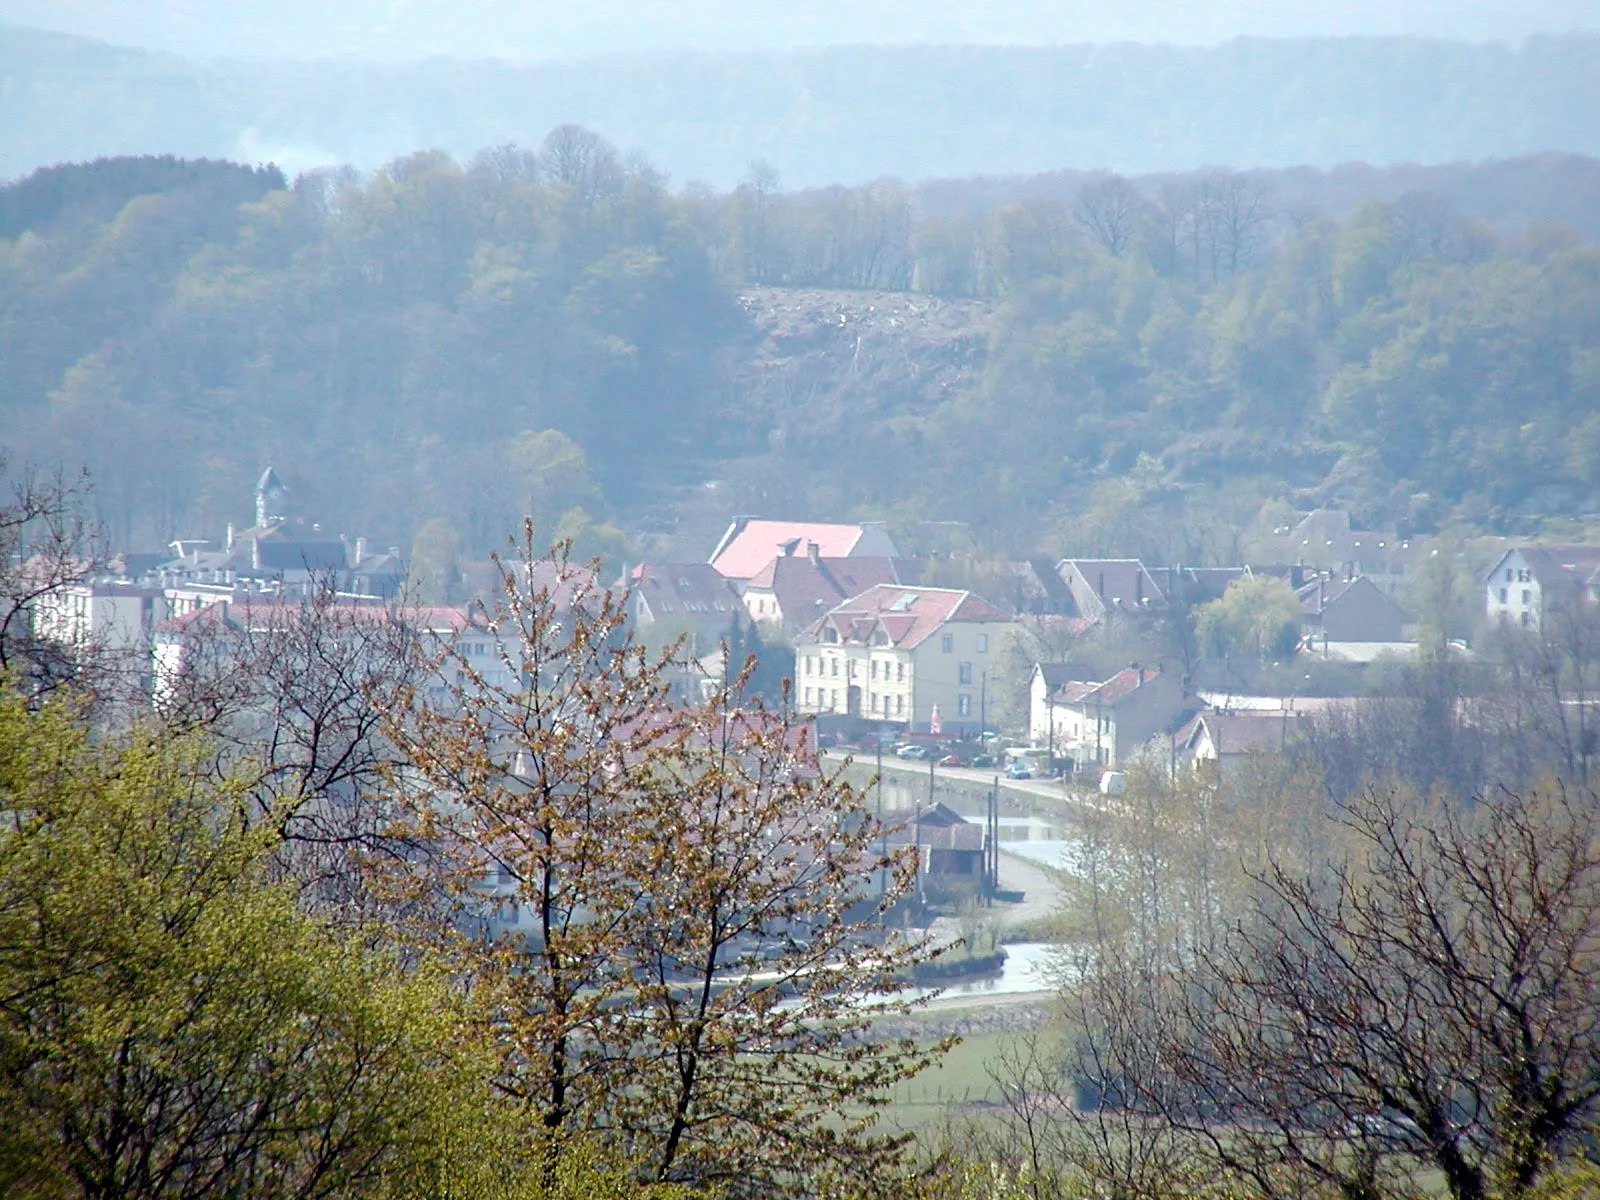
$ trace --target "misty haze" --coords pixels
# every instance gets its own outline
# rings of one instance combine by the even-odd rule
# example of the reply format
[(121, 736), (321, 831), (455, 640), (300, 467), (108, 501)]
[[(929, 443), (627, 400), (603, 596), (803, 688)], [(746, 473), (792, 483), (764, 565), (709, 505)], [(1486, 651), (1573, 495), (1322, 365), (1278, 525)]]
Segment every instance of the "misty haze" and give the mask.
[(836, 1197), (842, 1200), (1581, 1200), (1600, 1195), (1600, 772), (1600, 5), (1572, 0), (1047, 3), (405, 0), (0, 0), (0, 1195), (84, 1200)]

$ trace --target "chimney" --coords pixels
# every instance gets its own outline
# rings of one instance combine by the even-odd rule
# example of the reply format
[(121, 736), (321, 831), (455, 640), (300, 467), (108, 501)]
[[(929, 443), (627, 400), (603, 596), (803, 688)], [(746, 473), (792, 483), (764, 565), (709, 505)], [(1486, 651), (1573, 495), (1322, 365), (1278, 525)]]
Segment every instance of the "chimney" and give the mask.
[(229, 521), (226, 527), (226, 550), (230, 552), (233, 550), (235, 537), (235, 526), (233, 522)]
[(1136, 567), (1135, 572), (1136, 589), (1135, 602), (1139, 605), (1143, 604), (1143, 594), (1142, 583), (1144, 573), (1142, 567)]
[(1097, 581), (1097, 593), (1102, 600), (1105, 594), (1104, 583), (1104, 573), (1102, 569), (1098, 574)]
[(807, 541), (806, 546), (807, 554), (813, 566), (820, 566), (820, 548), (819, 544), (813, 541)]
[(1142, 687), (1145, 682), (1145, 666), (1141, 663), (1134, 663), (1133, 665), (1137, 670), (1137, 686)]
[(358, 536), (355, 541), (355, 564), (358, 565), (368, 557), (368, 539), (364, 536)]
[(801, 538), (790, 538), (783, 542), (779, 543), (780, 554), (785, 557), (792, 557), (799, 546)]

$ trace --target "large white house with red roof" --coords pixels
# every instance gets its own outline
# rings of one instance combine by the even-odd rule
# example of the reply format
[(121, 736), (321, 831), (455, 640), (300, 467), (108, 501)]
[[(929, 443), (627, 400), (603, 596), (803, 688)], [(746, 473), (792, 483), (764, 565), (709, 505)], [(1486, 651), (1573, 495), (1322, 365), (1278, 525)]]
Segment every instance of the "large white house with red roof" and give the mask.
[(804, 554), (830, 559), (857, 557), (895, 557), (898, 551), (882, 523), (845, 524), (767, 520), (741, 516), (733, 520), (711, 555), (710, 564), (725, 577), (741, 585), (752, 579), (777, 557)]
[(941, 728), (949, 733), (977, 731), (989, 675), (999, 661), (1003, 639), (1014, 628), (1011, 615), (966, 590), (881, 584), (835, 606), (801, 635), (797, 644), (795, 699), (803, 714), (851, 716), (928, 730), (937, 710)]

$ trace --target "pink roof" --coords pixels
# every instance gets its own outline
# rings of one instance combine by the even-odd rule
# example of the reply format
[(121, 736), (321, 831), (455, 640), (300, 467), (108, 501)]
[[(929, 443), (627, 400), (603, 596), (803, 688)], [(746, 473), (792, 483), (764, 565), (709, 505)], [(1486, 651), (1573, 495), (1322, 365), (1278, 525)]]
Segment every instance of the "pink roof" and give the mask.
[(882, 629), (892, 645), (912, 649), (948, 622), (1008, 622), (1012, 618), (1002, 610), (967, 591), (888, 584), (881, 584), (840, 604), (818, 623), (818, 631), (824, 623), (832, 624), (844, 640), (867, 641), (874, 629)]
[(825, 558), (847, 558), (864, 532), (860, 525), (757, 520), (751, 520), (720, 545), (711, 560), (711, 565), (727, 578), (741, 580), (753, 578), (788, 546), (792, 554), (806, 555), (808, 542), (816, 544), (820, 555)]

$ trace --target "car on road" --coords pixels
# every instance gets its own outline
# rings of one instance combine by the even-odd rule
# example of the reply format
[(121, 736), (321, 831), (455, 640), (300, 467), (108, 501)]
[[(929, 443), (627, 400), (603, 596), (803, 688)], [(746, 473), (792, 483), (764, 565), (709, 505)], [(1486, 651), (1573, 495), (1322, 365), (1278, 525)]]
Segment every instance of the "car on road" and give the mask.
[(895, 749), (895, 756), (902, 759), (917, 760), (925, 760), (931, 757), (931, 753), (925, 746), (914, 744), (904, 744)]
[(936, 765), (942, 767), (966, 767), (970, 765), (968, 761), (960, 755), (955, 753), (951, 753), (943, 756), (936, 761)]
[(978, 754), (973, 757), (971, 761), (971, 766), (975, 768), (991, 768), (995, 766), (995, 761), (994, 757), (988, 754)]
[(1005, 772), (1006, 778), (1014, 780), (1030, 780), (1033, 776), (1033, 772), (1027, 764), (1020, 760), (1014, 760), (1007, 765)]

